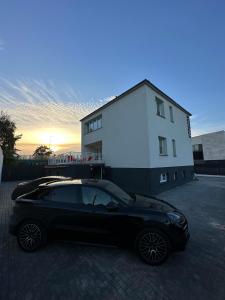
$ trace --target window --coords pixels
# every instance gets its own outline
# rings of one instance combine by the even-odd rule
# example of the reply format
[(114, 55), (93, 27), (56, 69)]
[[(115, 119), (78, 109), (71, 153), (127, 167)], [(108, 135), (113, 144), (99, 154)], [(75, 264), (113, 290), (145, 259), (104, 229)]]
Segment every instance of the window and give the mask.
[(106, 182), (105, 186), (103, 187), (112, 194), (119, 198), (120, 199), (122, 203), (129, 204), (131, 201), (133, 204), (133, 198), (131, 196), (118, 186), (111, 182)]
[(174, 122), (173, 110), (172, 106), (169, 106), (170, 116), (170, 121), (173, 122)]
[(178, 177), (178, 174), (176, 170), (174, 173), (174, 181), (177, 181)]
[(167, 173), (162, 173), (160, 176), (160, 183), (165, 183), (169, 180), (168, 179)]
[(191, 137), (191, 127), (190, 122), (190, 118), (187, 114), (186, 118), (187, 116), (187, 123), (188, 135), (190, 139)]
[(160, 136), (158, 137), (159, 143), (159, 155), (167, 155), (167, 141), (165, 137), (160, 137)]
[(156, 99), (157, 111), (157, 115), (163, 117), (165, 117), (164, 107), (164, 103), (161, 99), (157, 98)]
[(82, 200), (85, 205), (91, 204), (92, 206), (94, 201), (94, 200), (96, 196), (96, 189), (89, 187), (82, 187)]
[(101, 190), (98, 190), (97, 193), (96, 200), (95, 198), (94, 205), (99, 207), (103, 206), (107, 206), (110, 202), (114, 202), (112, 196), (109, 194)]
[(196, 144), (192, 146), (194, 160), (203, 160), (204, 158), (203, 149), (203, 145), (201, 144)]
[(83, 203), (87, 205), (89, 204), (101, 207), (102, 206), (107, 206), (111, 201), (112, 203), (113, 199), (111, 195), (107, 193), (100, 189), (93, 187), (82, 187), (82, 189)]
[(102, 126), (102, 118), (99, 117), (97, 120), (97, 128), (101, 128)]
[(71, 186), (68, 186), (60, 187), (49, 189), (41, 196), (41, 199), (52, 201), (60, 202), (65, 203), (81, 203), (80, 187), (75, 185)]
[(85, 124), (86, 129), (86, 133), (89, 133), (96, 130), (101, 128), (102, 126), (102, 117), (101, 115), (91, 120), (86, 123)]
[(93, 129), (94, 131), (98, 129), (97, 124), (97, 120), (94, 120), (93, 123)]
[(182, 174), (182, 175), (185, 180), (186, 176), (186, 171), (184, 170), (183, 169)]
[(172, 139), (172, 144), (173, 152), (173, 156), (176, 157), (177, 156), (176, 151), (176, 143), (175, 139)]
[(194, 151), (197, 152), (202, 152), (203, 150), (203, 145), (201, 144), (196, 144), (192, 146), (193, 150), (194, 153)]

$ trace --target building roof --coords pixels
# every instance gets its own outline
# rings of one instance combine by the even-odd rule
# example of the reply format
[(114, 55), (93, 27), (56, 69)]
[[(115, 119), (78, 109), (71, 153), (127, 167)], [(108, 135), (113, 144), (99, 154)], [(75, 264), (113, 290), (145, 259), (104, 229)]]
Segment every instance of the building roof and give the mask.
[(225, 131), (223, 130), (219, 130), (221, 131), (217, 131), (208, 133), (202, 134), (195, 136), (191, 137), (193, 138), (191, 139), (201, 137), (209, 135), (220, 134), (225, 134)]
[(88, 118), (100, 111), (109, 106), (115, 102), (119, 100), (123, 97), (139, 88), (144, 85), (146, 85), (148, 86), (157, 93), (159, 94), (171, 103), (177, 107), (188, 115), (191, 116), (191, 113), (186, 110), (175, 101), (154, 85), (149, 81), (150, 80), (145, 79), (144, 80), (140, 82), (126, 91), (121, 94), (97, 109), (92, 112), (84, 117), (79, 121), (83, 121)]

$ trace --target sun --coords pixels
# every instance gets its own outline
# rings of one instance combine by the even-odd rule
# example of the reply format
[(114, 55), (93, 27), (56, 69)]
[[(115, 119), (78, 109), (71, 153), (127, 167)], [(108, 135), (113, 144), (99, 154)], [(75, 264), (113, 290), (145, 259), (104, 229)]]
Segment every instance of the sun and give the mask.
[(44, 132), (40, 134), (40, 141), (42, 144), (51, 145), (57, 145), (66, 144), (68, 142), (68, 138), (65, 134), (58, 132), (54, 132), (54, 131), (52, 132)]

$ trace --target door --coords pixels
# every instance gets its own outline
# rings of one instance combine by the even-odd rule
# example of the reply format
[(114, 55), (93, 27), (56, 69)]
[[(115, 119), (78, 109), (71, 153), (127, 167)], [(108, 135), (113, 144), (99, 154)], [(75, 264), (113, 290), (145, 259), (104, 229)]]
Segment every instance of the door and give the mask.
[(81, 189), (80, 185), (74, 185), (59, 186), (55, 188), (50, 188), (42, 197), (44, 205), (47, 210), (51, 231), (55, 238), (60, 239), (78, 239), (91, 229), (91, 225), (90, 218), (93, 212), (93, 205), (88, 203), (84, 204), (82, 201)]
[(89, 198), (93, 204), (93, 213), (91, 218), (92, 226), (92, 231), (94, 235), (97, 242), (104, 243), (117, 243), (120, 239), (123, 232), (123, 228), (124, 222), (126, 218), (126, 209), (122, 206), (120, 202), (109, 193), (99, 188), (91, 186), (82, 186), (82, 192), (84, 204)]

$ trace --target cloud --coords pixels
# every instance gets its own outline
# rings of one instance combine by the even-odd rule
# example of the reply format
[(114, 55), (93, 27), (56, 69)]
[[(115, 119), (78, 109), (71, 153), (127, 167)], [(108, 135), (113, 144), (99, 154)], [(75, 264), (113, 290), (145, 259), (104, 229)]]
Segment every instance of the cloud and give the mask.
[(191, 118), (192, 136), (195, 136), (207, 133), (218, 131), (225, 130), (225, 122), (213, 122), (208, 119), (208, 117), (202, 114), (198, 114), (200, 115), (193, 115)]
[(5, 49), (5, 44), (3, 40), (1, 38), (0, 40), (0, 51)]
[(23, 79), (14, 81), (7, 80), (6, 78), (0, 78), (0, 109), (8, 113), (16, 123), (18, 129), (18, 133), (22, 133), (23, 137), (20, 143), (24, 144), (28, 143), (33, 144), (37, 144), (42, 143), (44, 138), (56, 135), (56, 139), (60, 140), (61, 143), (72, 144), (80, 143), (80, 124), (79, 120), (83, 117), (112, 99), (114, 97), (109, 97), (98, 100), (93, 99), (89, 101), (84, 100), (79, 92), (67, 85), (61, 87), (57, 86), (51, 81), (45, 82), (41, 80), (27, 80)]

